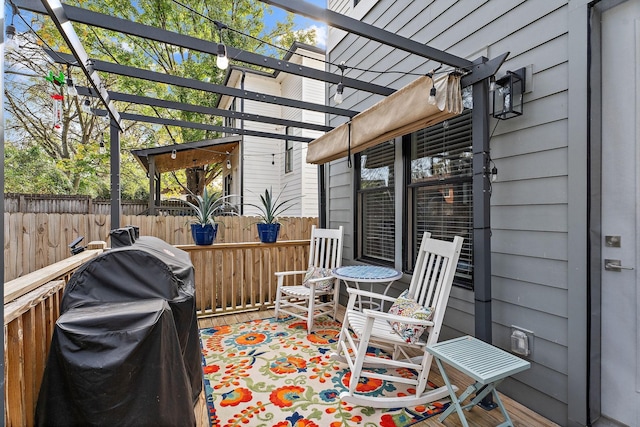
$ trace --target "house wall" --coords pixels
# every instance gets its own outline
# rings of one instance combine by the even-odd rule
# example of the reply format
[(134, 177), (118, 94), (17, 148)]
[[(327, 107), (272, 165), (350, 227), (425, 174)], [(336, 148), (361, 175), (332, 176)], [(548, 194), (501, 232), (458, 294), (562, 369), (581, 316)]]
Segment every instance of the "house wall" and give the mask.
[[(281, 146), (283, 141), (252, 136), (245, 136), (242, 150), (243, 166), (242, 176), (243, 182), (243, 202), (259, 204), (259, 196), (268, 188), (273, 188), (274, 192), (281, 188), (282, 165)], [(245, 78), (244, 89), (270, 95), (281, 96), (281, 89), (279, 83), (271, 77), (247, 73)], [(249, 100), (245, 100), (244, 111), (253, 114), (277, 117), (282, 117), (282, 106)], [(284, 129), (277, 129), (276, 125), (265, 123), (245, 121), (244, 125), (245, 129), (274, 133), (284, 133)], [(245, 205), (244, 214), (249, 215), (257, 213), (256, 209)]]
[[(293, 171), (284, 175), (284, 158), (285, 144), (282, 140), (281, 152), (282, 162), (282, 183), (284, 187), (283, 198), (296, 199), (296, 205), (287, 212), (296, 215), (313, 217), (318, 216), (318, 194), (317, 166), (306, 163), (307, 143), (293, 142)], [(281, 83), (283, 97), (319, 104), (324, 104), (324, 82), (283, 73), (278, 76)], [(282, 107), (283, 118), (308, 123), (324, 124), (324, 113), (315, 112), (286, 107)], [(297, 63), (309, 67), (324, 69), (324, 54), (298, 49), (299, 55), (294, 55), (290, 58), (290, 62)], [(291, 130), (292, 135), (313, 138), (317, 138), (322, 132), (305, 129), (295, 128)]]
[[(498, 78), (510, 70), (531, 66), (523, 116), (498, 123), (492, 118), (491, 156), (498, 169), (498, 180), (493, 185), (491, 204), (492, 243), (492, 300), (493, 344), (509, 350), (511, 326), (515, 325), (534, 332), (531, 369), (503, 383), (500, 390), (561, 425), (585, 425), (585, 387), (577, 388), (586, 378), (586, 311), (585, 278), (587, 249), (585, 236), (586, 178), (586, 151), (576, 129), (586, 126), (580, 111), (574, 111), (575, 122), (570, 122), (570, 105), (586, 104), (586, 83), (580, 79), (587, 72), (574, 69), (576, 80), (571, 84), (569, 57), (582, 54), (586, 58), (587, 35), (579, 33), (587, 25), (586, 2), (560, 0), (536, 1), (492, 0), (455, 1), (363, 0), (354, 11), (351, 0), (329, 1), (329, 8), (446, 52), (472, 60), (482, 55), (491, 58), (508, 51), (510, 55), (498, 73)], [(332, 28), (329, 33), (328, 62), (368, 70), (402, 70), (408, 73), (425, 73), (441, 64)], [(326, 165), (328, 196), (326, 213), (329, 227), (345, 226), (345, 262), (353, 262), (354, 218), (354, 169), (347, 168), (346, 158)], [(452, 291), (442, 334), (443, 339), (474, 333), (474, 296), (472, 291), (456, 287)], [(398, 89), (415, 79), (415, 75), (347, 70), (345, 75)], [(345, 88), (343, 107), (361, 111), (380, 100), (380, 96)], [(331, 116), (327, 124), (335, 127), (345, 119)], [(327, 96), (335, 94), (335, 85), (329, 85)], [(570, 98), (568, 89), (573, 83), (574, 99)], [(327, 66), (328, 71), (339, 73), (336, 66)], [(402, 206), (398, 206), (397, 215), (402, 215)], [(399, 228), (396, 240), (403, 238)], [(395, 293), (404, 285), (397, 284)]]
[[(242, 194), (245, 205), (244, 214), (251, 215), (258, 211), (247, 204), (260, 204), (259, 197), (268, 188), (272, 188), (275, 195), (281, 194), (281, 200), (292, 200), (296, 202), (285, 213), (290, 216), (318, 217), (318, 194), (317, 166), (306, 163), (307, 143), (294, 142), (293, 172), (285, 173), (285, 139), (277, 140), (252, 136), (244, 136), (242, 148), (231, 154), (232, 172), (235, 177), (243, 177), (243, 189), (240, 188), (239, 179), (234, 179), (232, 185), (234, 194)], [(285, 73), (270, 74), (245, 71), (244, 89), (267, 94), (319, 104), (324, 104), (324, 82)], [(245, 100), (244, 111), (248, 113), (286, 119), (301, 122), (324, 124), (324, 113), (304, 111), (296, 108)], [(324, 68), (324, 53), (298, 48), (288, 61), (320, 69)], [(244, 121), (244, 129), (275, 133), (286, 134), (287, 130), (284, 126), (256, 122)], [(242, 84), (242, 70), (233, 70), (228, 79), (227, 85), (240, 88)], [(296, 128), (291, 128), (292, 135), (313, 138), (320, 136), (322, 132)], [(231, 108), (232, 97), (223, 96), (219, 106), (227, 109)], [(242, 110), (240, 100), (236, 100), (236, 111)], [(234, 127), (240, 127), (242, 123), (238, 120)]]

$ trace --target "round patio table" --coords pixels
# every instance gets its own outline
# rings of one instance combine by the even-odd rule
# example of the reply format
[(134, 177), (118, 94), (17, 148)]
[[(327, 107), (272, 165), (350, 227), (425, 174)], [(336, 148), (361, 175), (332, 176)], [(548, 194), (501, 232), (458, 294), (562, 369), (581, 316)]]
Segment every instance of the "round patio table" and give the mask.
[[(353, 283), (355, 288), (360, 290), (360, 284), (369, 283), (369, 291), (373, 293), (373, 286), (377, 283), (387, 283), (383, 295), (386, 295), (391, 284), (402, 277), (403, 272), (387, 267), (367, 265), (353, 265), (340, 267), (333, 270), (333, 276), (344, 281), (346, 286), (349, 287), (349, 283)], [(358, 301), (359, 309), (362, 310), (363, 303), (372, 309), (382, 310), (382, 305), (370, 298), (364, 301), (359, 296)]]

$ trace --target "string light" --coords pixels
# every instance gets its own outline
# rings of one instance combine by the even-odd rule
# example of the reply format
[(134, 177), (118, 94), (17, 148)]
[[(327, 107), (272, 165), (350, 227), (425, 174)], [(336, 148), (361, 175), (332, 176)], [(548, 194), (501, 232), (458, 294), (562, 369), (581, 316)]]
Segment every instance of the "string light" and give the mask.
[(171, 159), (175, 160), (177, 156), (177, 154), (176, 149), (173, 149), (171, 153)]
[(213, 21), (218, 30), (219, 34), (219, 42), (218, 46), (216, 64), (218, 68), (222, 70), (226, 70), (229, 64), (229, 60), (227, 54), (227, 50), (222, 38), (222, 30), (228, 28), (226, 25), (218, 21)]
[(104, 154), (106, 153), (106, 149), (104, 141), (104, 136), (102, 136), (102, 139), (99, 144), (99, 152), (100, 154)]
[(81, 110), (86, 113), (88, 114), (92, 114), (91, 107), (91, 103), (88, 97), (85, 97), (81, 105)]
[(436, 105), (437, 103), (436, 96), (437, 92), (435, 87), (434, 76), (437, 71), (442, 68), (442, 65), (441, 65), (435, 69), (429, 70), (431, 71), (425, 75), (430, 78), (432, 82), (432, 86), (430, 90), (428, 100), (427, 99), (428, 104), (432, 105)]
[(5, 49), (8, 51), (15, 50), (19, 49), (19, 45), (16, 38), (17, 34), (16, 28), (14, 25), (14, 15), (18, 14), (18, 10), (16, 6), (12, 4), (12, 11), (11, 22), (6, 28), (6, 32)]
[(343, 82), (344, 74), (346, 67), (344, 60), (338, 66), (341, 72), (341, 80), (337, 87), (336, 92), (334, 96), (334, 101), (336, 105), (340, 105), (343, 101), (343, 96), (344, 86)]
[(73, 81), (71, 77), (71, 74), (69, 66), (67, 64), (67, 82), (66, 91), (68, 96), (74, 98), (78, 96), (77, 88), (75, 86)]

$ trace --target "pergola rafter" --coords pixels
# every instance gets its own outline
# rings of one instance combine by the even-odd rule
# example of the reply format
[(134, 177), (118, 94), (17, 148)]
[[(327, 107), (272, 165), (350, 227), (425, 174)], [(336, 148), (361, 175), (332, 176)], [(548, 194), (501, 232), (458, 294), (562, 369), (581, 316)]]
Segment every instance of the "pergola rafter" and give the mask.
[[(343, 116), (352, 117), (358, 113), (355, 111), (318, 104), (245, 90), (183, 77), (131, 67), (100, 60), (93, 60), (93, 69), (111, 74), (130, 77), (192, 89), (222, 95), (296, 108)], [(70, 64), (74, 59), (71, 55), (53, 51), (50, 55), (56, 63)]]

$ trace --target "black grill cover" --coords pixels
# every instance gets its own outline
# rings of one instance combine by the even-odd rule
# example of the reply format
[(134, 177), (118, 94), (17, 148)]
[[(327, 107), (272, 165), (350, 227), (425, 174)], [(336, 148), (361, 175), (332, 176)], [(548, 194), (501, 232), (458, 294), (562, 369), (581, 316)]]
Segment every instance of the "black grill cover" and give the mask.
[[(183, 364), (183, 370), (173, 372), (174, 376), (185, 374), (190, 391), (191, 413), (202, 389), (201, 357), (195, 303), (194, 269), (188, 254), (155, 237), (141, 236), (132, 245), (111, 249), (81, 266), (72, 276), (65, 289), (61, 303), (61, 318), (66, 314), (81, 308), (91, 310), (109, 309), (114, 303), (139, 303), (151, 299), (159, 299), (167, 302), (171, 311), (175, 333)], [(123, 328), (123, 332), (118, 339), (123, 339), (123, 343), (113, 342), (110, 336), (105, 335), (102, 345), (107, 353), (115, 347), (132, 345), (124, 332), (125, 325), (115, 318), (112, 320)], [(111, 317), (105, 315), (94, 322), (104, 322), (104, 327), (97, 323), (95, 327), (114, 328)], [(114, 381), (127, 384), (131, 381), (128, 377), (114, 378)], [(57, 357), (73, 359), (77, 355), (71, 354), (59, 353)], [(95, 349), (99, 348), (100, 336), (95, 336)], [(76, 376), (76, 371), (64, 372), (64, 376)], [(92, 357), (99, 357), (97, 351), (90, 353)], [(148, 391), (156, 390), (155, 385), (151, 384)], [(156, 339), (168, 339), (155, 334)], [(132, 329), (131, 339), (137, 338)], [(43, 397), (42, 389), (38, 406)], [(183, 420), (187, 420), (187, 414), (183, 414)], [(160, 422), (156, 425), (172, 425)], [(103, 393), (112, 393), (106, 389)], [(137, 417), (136, 413), (130, 415)]]
[(61, 315), (57, 322), (37, 405), (35, 418), (37, 426), (182, 426), (195, 425), (190, 385), (186, 374), (172, 314), (167, 302), (160, 298), (121, 303), (108, 303), (97, 306), (74, 308)]

